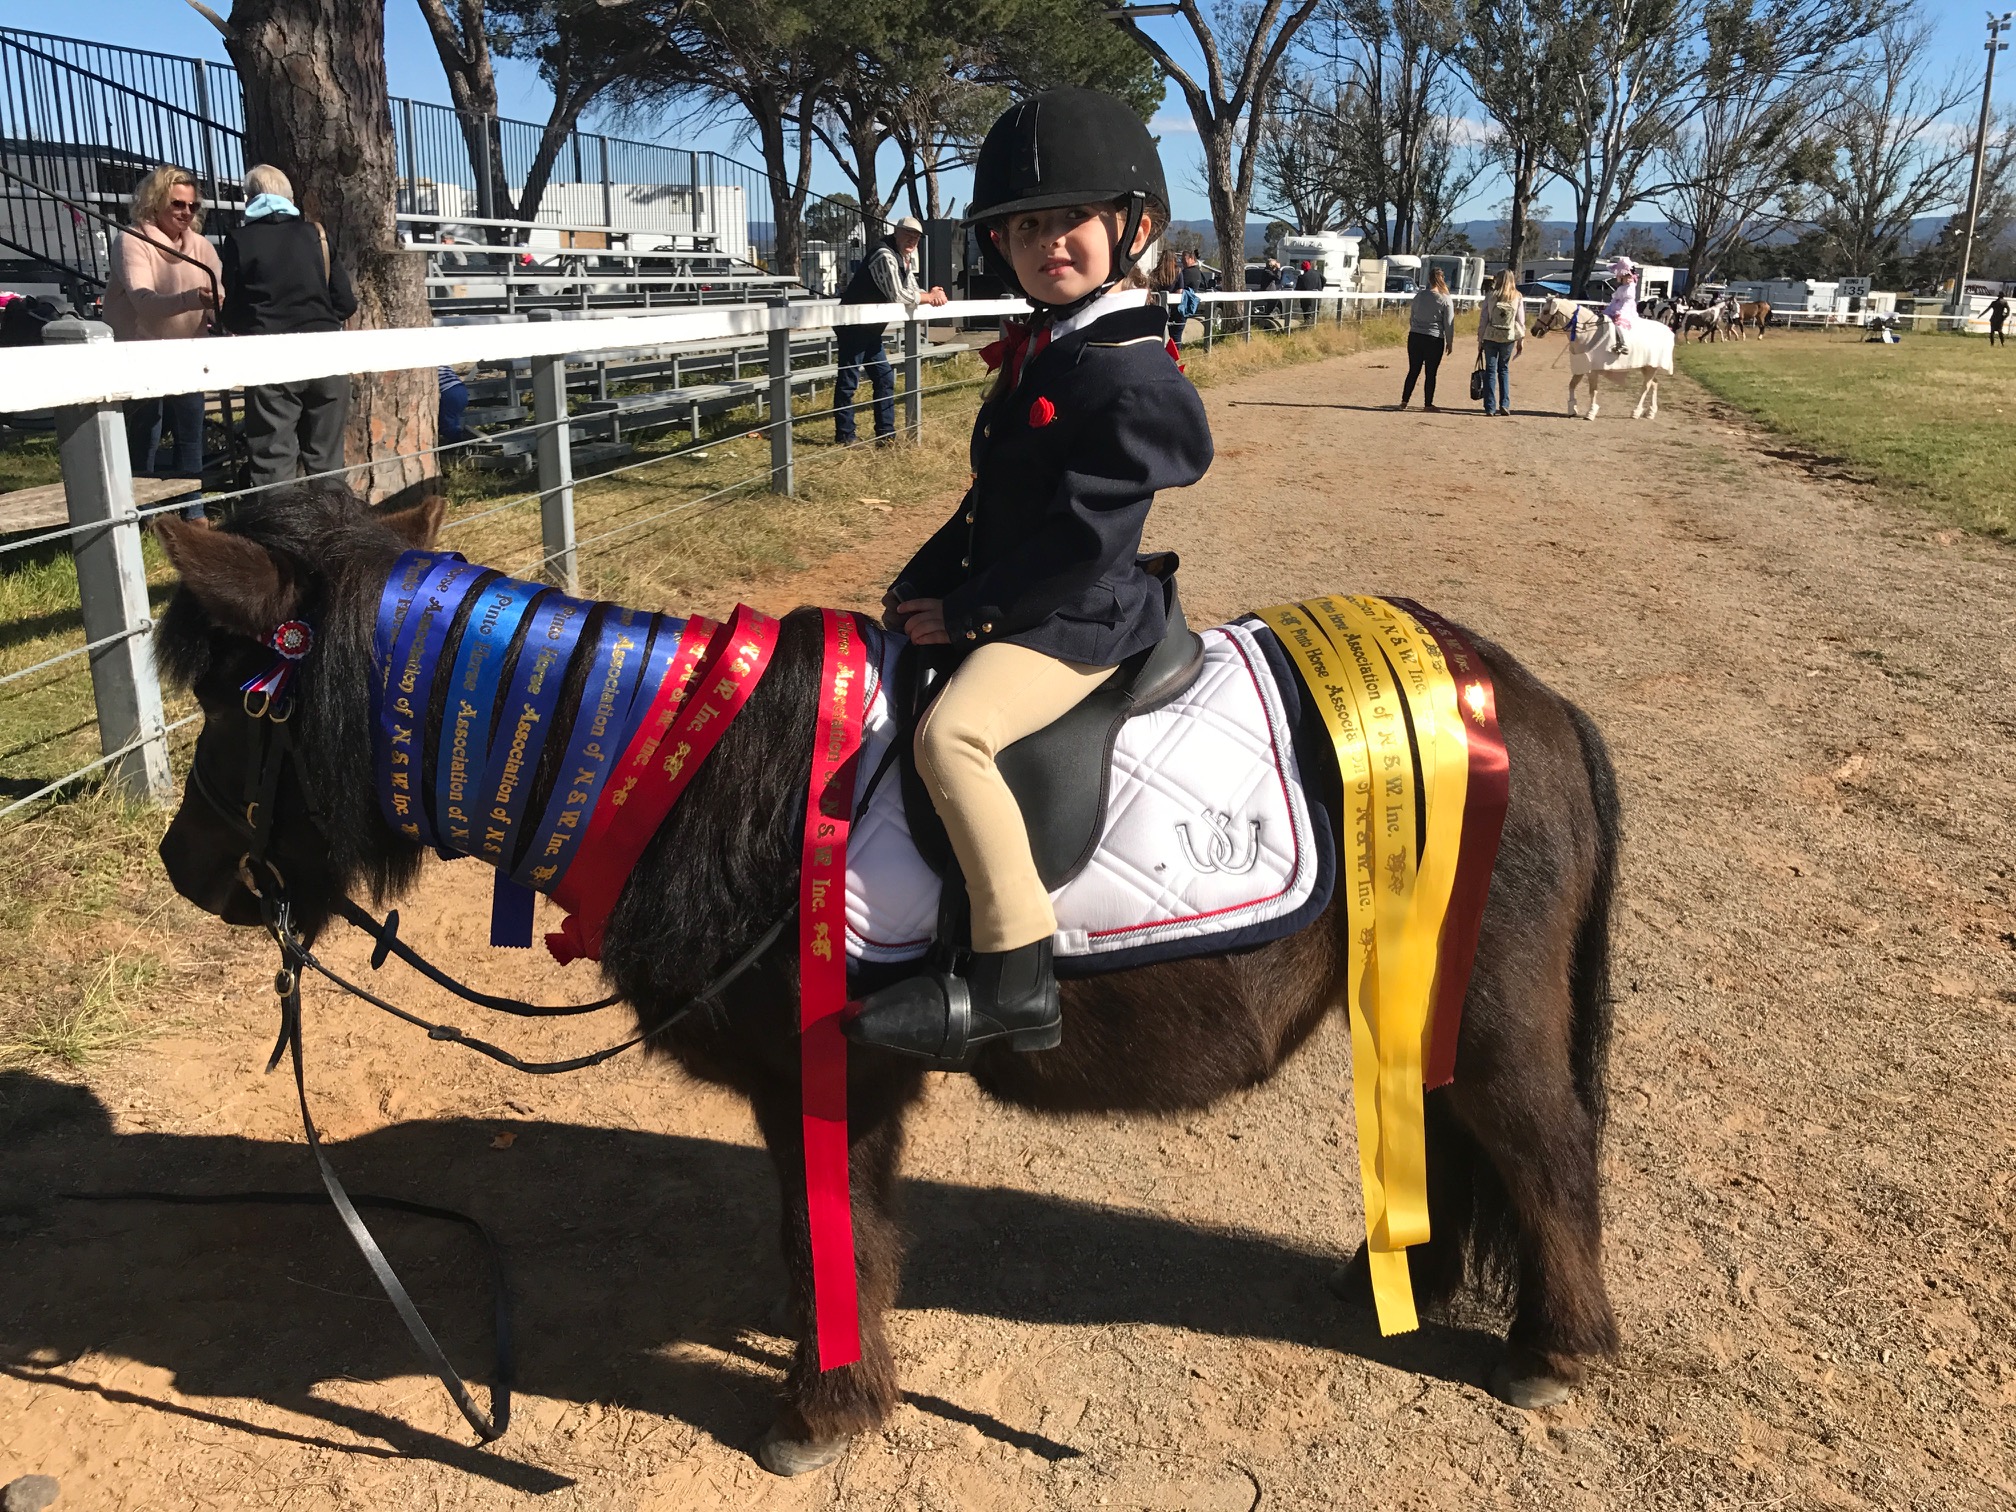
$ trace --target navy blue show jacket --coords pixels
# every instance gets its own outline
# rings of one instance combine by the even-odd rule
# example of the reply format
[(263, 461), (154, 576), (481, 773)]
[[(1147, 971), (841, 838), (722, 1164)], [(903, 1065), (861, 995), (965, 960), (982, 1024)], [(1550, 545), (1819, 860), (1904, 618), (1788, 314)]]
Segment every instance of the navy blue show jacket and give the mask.
[(1028, 362), (1016, 389), (981, 406), (970, 445), (974, 480), (956, 512), (920, 549), (896, 581), (902, 598), (941, 598), (952, 643), (963, 651), (1002, 640), (1071, 662), (1108, 667), (1161, 640), (1166, 630), (1162, 586), (1137, 562), (1146, 517), (1157, 490), (1192, 485), (1205, 474), (1214, 454), (1201, 398), (1166, 351), (1166, 314), (1158, 304), (1115, 312), (1053, 341)]

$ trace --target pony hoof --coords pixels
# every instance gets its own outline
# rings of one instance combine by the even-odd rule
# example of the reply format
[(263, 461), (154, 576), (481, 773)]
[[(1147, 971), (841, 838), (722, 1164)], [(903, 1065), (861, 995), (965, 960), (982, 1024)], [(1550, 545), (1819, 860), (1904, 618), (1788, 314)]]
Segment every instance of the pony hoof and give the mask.
[(1502, 1359), (1492, 1370), (1489, 1385), (1492, 1394), (1508, 1404), (1528, 1411), (1563, 1405), (1573, 1395), (1573, 1383), (1550, 1371), (1540, 1362), (1530, 1357)]
[(1372, 1310), (1374, 1306), (1368, 1252), (1362, 1243), (1350, 1260), (1336, 1268), (1326, 1280), (1326, 1287), (1338, 1301), (1359, 1310)]
[(828, 1439), (792, 1438), (781, 1421), (771, 1427), (758, 1445), (755, 1457), (765, 1469), (780, 1477), (791, 1478), (822, 1469), (839, 1458), (849, 1444), (849, 1437), (844, 1435)]

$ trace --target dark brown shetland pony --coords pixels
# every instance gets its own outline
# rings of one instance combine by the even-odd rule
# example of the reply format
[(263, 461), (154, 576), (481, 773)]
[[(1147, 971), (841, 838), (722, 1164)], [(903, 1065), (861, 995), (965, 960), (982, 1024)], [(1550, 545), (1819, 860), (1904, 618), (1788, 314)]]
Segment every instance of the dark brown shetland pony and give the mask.
[[(1610, 911), (1618, 844), (1617, 803), (1609, 761), (1591, 722), (1495, 646), (1476, 642), (1492, 672), (1512, 776), (1510, 800), (1463, 1021), (1455, 1084), (1427, 1098), (1432, 1243), (1411, 1253), (1417, 1296), (1430, 1305), (1469, 1279), (1500, 1284), (1513, 1308), (1507, 1352), (1491, 1383), (1505, 1399), (1527, 1407), (1562, 1400), (1588, 1358), (1614, 1351), (1618, 1336), (1602, 1275), (1598, 1148), (1604, 1105)], [(238, 686), (270, 661), (259, 640), (283, 619), (309, 620), (318, 642), (300, 671), (295, 743), (300, 757), (281, 787), (271, 851), (312, 939), (339, 890), (395, 895), (417, 876), (422, 852), (383, 823), (374, 794), (368, 689), (378, 594), (401, 550), (432, 543), (441, 501), (393, 515), (369, 513), (342, 489), (306, 487), (249, 505), (224, 529), (164, 520), (160, 533), (183, 579), (158, 636), (166, 669), (195, 692), (206, 715), (197, 753), (217, 791), (238, 792), (251, 740)], [(925, 1083), (919, 1062), (855, 1051), (849, 1065), (851, 1172), (860, 1284), (863, 1360), (830, 1373), (817, 1368), (801, 1153), (794, 939), (791, 933), (725, 995), (723, 1013), (684, 1020), (657, 1043), (690, 1072), (736, 1089), (750, 1100), (777, 1169), (798, 1342), (780, 1417), (759, 1451), (769, 1468), (791, 1474), (831, 1460), (851, 1435), (875, 1428), (900, 1398), (883, 1319), (896, 1296), (903, 1243), (892, 1214), (905, 1117)], [(770, 672), (646, 852), (607, 927), (603, 971), (650, 1027), (750, 945), (793, 904), (821, 649), (819, 621), (803, 609), (786, 618)], [(1344, 999), (1343, 917), (1335, 906), (1305, 932), (1269, 946), (1065, 983), (1065, 1042), (1048, 1053), (988, 1052), (973, 1073), (990, 1096), (1038, 1110), (1177, 1113), (1265, 1081)], [(230, 923), (257, 923), (257, 906), (237, 878), (241, 842), (206, 802), (185, 800), (160, 849), (177, 891)], [(556, 740), (536, 777), (534, 813), (555, 778)], [(585, 670), (577, 664), (561, 708), (573, 708)]]

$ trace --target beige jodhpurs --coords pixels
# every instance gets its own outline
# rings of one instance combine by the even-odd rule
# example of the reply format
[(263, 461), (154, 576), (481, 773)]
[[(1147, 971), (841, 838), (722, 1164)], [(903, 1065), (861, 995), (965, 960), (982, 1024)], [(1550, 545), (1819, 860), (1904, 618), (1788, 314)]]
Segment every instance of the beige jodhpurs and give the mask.
[(915, 738), (916, 761), (964, 874), (970, 898), (973, 948), (996, 953), (1032, 944), (1053, 935), (1057, 927), (1049, 896), (1037, 873), (1020, 808), (994, 764), (999, 751), (1060, 718), (1110, 677), (1115, 669), (1065, 662), (1020, 646), (997, 642), (980, 647), (966, 658), (925, 714)]

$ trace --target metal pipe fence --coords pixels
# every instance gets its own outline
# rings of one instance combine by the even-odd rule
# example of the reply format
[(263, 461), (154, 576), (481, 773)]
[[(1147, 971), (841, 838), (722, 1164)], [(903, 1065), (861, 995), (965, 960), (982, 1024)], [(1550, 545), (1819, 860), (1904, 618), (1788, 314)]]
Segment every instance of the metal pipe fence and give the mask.
[[(68, 542), (76, 568), (83, 641), (0, 677), (2, 693), (82, 659), (91, 673), (101, 755), (0, 808), (0, 817), (15, 814), (100, 771), (128, 796), (164, 802), (170, 795), (169, 738), (197, 716), (169, 719), (155, 671), (142, 533), (146, 518), (185, 505), (136, 506), (120, 405), (127, 398), (182, 391), (199, 364), (210, 387), (293, 381), (326, 373), (390, 371), (439, 362), (528, 368), (538, 412), (533, 422), (492, 434), (535, 438), (536, 488), (450, 518), (452, 532), (536, 503), (541, 517), (538, 547), (506, 557), (506, 564), (575, 590), (582, 558), (631, 546), (645, 533), (746, 496), (763, 485), (785, 496), (797, 490), (804, 466), (820, 467), (850, 452), (842, 446), (802, 452), (795, 443), (795, 428), (873, 401), (804, 405), (802, 390), (834, 381), (821, 360), (839, 305), (801, 301), (590, 321), (553, 319), (424, 330), (242, 338), (231, 342), (111, 344), (105, 327), (75, 320), (51, 326), (52, 346), (25, 350), (0, 375), (0, 413), (36, 401), (56, 407), (69, 526), (0, 546), (0, 563), (28, 548)], [(725, 339), (765, 349), (743, 379), (720, 385), (725, 403), (757, 408), (756, 424), (733, 422), (705, 446), (768, 438), (766, 465), (689, 497), (644, 498), (591, 514), (589, 531), (574, 528), (578, 491), (694, 454), (690, 444), (605, 469), (576, 471), (575, 432), (594, 426), (603, 412), (572, 408), (568, 392), (589, 386), (598, 365), (628, 357), (662, 360), (671, 343), (718, 343)], [(966, 348), (925, 347), (924, 327), (1026, 311), (1020, 301), (974, 301), (906, 313), (901, 306), (847, 307), (847, 320), (890, 323), (904, 377), (899, 437), (921, 440), (924, 399), (978, 386), (986, 377), (925, 383), (925, 363)], [(1281, 328), (1298, 329), (1397, 301), (1387, 297), (1271, 292), (1205, 296), (1205, 343), (1268, 330), (1255, 311), (1295, 311)], [(259, 490), (238, 490), (206, 502), (233, 502)], [(447, 455), (470, 442), (450, 442), (433, 449)]]

